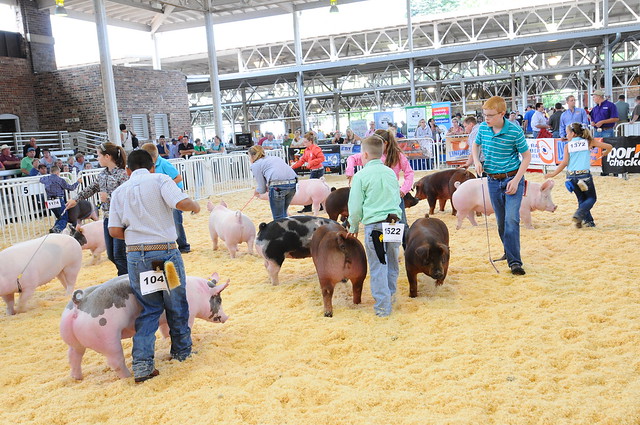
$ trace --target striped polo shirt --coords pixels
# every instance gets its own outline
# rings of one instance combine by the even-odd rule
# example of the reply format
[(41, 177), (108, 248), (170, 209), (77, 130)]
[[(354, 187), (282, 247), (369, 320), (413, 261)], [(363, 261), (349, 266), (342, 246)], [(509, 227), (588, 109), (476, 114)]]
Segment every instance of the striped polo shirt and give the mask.
[(491, 127), (488, 126), (486, 122), (481, 123), (478, 132), (475, 143), (482, 146), (482, 151), (485, 157), (484, 168), (485, 172), (489, 174), (504, 173), (519, 169), (521, 162), (518, 154), (523, 153), (529, 150), (522, 128), (515, 123), (513, 123), (503, 118), (504, 122), (503, 128), (496, 134)]

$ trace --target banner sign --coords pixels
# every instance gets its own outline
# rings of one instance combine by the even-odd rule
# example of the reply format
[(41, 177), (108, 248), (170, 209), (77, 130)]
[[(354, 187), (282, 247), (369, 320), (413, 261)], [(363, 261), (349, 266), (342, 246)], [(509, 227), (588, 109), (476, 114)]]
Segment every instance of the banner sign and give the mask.
[(420, 120), (424, 119), (426, 120), (426, 106), (409, 106), (405, 108), (407, 123), (407, 138), (415, 138), (415, 131), (419, 124)]
[[(326, 173), (340, 173), (341, 169), (340, 152), (341, 154), (341, 145), (335, 144), (329, 144), (327, 145), (319, 145), (325, 157), (323, 164)], [(288, 149), (288, 156), (289, 164), (291, 165), (298, 161), (300, 157), (304, 154), (305, 147), (295, 148), (292, 147)], [(298, 174), (309, 172), (308, 168), (303, 166), (295, 170)]]
[(364, 136), (368, 129), (367, 120), (352, 120), (354, 121), (350, 121), (350, 127), (353, 132), (361, 138), (364, 138)]
[(436, 125), (442, 129), (444, 135), (451, 126), (451, 102), (441, 102), (439, 103), (434, 103), (431, 105), (432, 109), (432, 115), (435, 121)]
[(463, 136), (451, 136), (447, 137), (446, 142), (446, 162), (450, 164), (453, 163), (464, 163), (468, 159), (471, 154), (471, 148), (468, 142), (468, 134)]
[(375, 125), (376, 129), (381, 129), (388, 130), (388, 123), (394, 123), (393, 118), (393, 111), (389, 111), (387, 112), (375, 112), (374, 117)]
[(402, 152), (409, 160), (414, 159), (425, 158), (421, 147), (418, 141), (398, 141), (397, 143), (400, 148)]
[[(568, 143), (566, 140), (549, 138), (543, 138), (539, 139), (526, 139), (532, 156), (530, 165), (559, 165), (564, 159), (564, 146)], [(591, 166), (601, 166), (602, 164), (601, 156), (599, 147), (591, 150)], [(597, 140), (601, 141), (601, 138), (594, 138)]]
[(628, 137), (604, 138), (605, 142), (613, 145), (613, 149), (606, 157), (602, 158), (602, 170), (606, 173), (640, 173), (640, 136), (630, 136)]

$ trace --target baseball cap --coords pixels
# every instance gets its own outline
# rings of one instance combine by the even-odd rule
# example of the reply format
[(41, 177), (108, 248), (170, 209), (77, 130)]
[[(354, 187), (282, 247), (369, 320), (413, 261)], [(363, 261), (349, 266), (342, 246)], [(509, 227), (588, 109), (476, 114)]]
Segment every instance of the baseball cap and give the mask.
[(598, 90), (593, 91), (592, 95), (602, 96), (603, 97), (605, 96), (605, 92), (602, 90), (598, 89)]
[(34, 151), (36, 151), (36, 149), (32, 147), (31, 147), (27, 149), (27, 152)]
[(178, 140), (182, 140), (184, 137), (185, 136), (180, 136), (179, 135)]
[(10, 146), (6, 144), (5, 144), (1, 146), (0, 145), (0, 150), (9, 149), (10, 149)]

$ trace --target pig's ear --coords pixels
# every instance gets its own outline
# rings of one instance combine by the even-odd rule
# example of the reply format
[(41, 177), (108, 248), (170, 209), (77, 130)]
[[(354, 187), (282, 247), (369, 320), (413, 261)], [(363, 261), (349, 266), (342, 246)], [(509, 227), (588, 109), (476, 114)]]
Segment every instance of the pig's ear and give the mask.
[(541, 190), (552, 189), (555, 183), (553, 179), (548, 179), (542, 184), (541, 189)]
[(416, 249), (416, 255), (420, 258), (424, 258), (428, 257), (429, 251), (428, 247), (426, 246), (421, 246)]
[(220, 205), (226, 208), (227, 206), (227, 205), (224, 200), (221, 200)]
[(445, 256), (449, 255), (450, 249), (449, 251), (449, 247), (446, 244), (442, 243), (438, 243), (438, 247), (441, 252), (442, 255)]
[(214, 206), (212, 202), (210, 201), (208, 201), (207, 206), (207, 210), (211, 212), (213, 210)]
[(225, 283), (216, 285), (213, 289), (212, 287), (212, 296), (214, 296), (218, 295), (229, 285), (230, 281), (230, 279), (227, 279), (227, 280)]
[(336, 242), (339, 249), (346, 254), (346, 243), (345, 245), (346, 239), (346, 232), (336, 232)]

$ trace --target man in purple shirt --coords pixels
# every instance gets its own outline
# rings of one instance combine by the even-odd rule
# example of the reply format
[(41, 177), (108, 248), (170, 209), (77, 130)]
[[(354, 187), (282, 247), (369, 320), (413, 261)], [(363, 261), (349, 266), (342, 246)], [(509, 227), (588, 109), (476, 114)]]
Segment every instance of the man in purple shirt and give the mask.
[(605, 99), (603, 90), (595, 90), (592, 95), (592, 100), (596, 103), (591, 112), (591, 125), (594, 130), (594, 137), (614, 137), (614, 126), (619, 120), (616, 105)]

